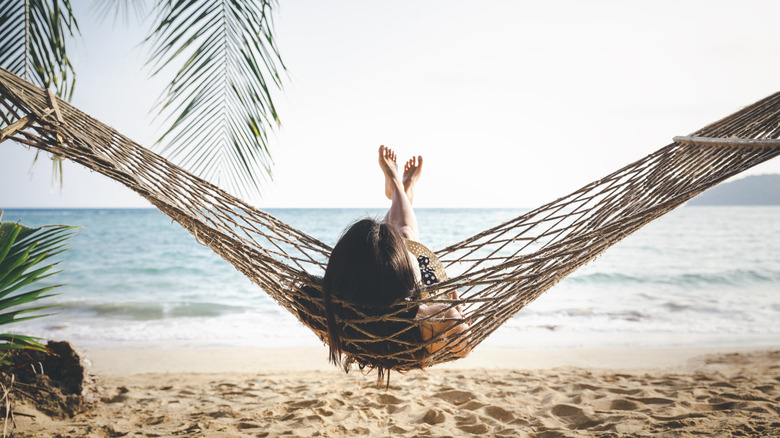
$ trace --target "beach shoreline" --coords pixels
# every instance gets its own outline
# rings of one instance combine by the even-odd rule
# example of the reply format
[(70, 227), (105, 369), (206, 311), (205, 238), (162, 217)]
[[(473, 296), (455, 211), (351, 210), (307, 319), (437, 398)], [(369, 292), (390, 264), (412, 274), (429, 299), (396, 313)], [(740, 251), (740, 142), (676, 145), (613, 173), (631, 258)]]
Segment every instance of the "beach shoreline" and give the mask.
[(477, 349), (468, 358), (404, 374), (392, 373), (388, 386), (378, 384), (375, 374), (363, 375), (358, 369), (348, 374), (327, 363), (326, 348), (108, 349), (80, 352), (96, 379), (96, 398), (93, 407), (71, 418), (53, 418), (22, 405), (15, 419), (17, 436), (145, 436), (251, 437), (266, 436), (468, 436), (475, 435), (524, 437), (637, 436), (780, 436), (780, 345), (774, 346), (683, 348), (556, 350)]
[[(316, 347), (290, 347), (158, 348), (81, 349), (80, 354), (85, 359), (92, 373), (103, 376), (128, 376), (136, 374), (209, 373), (244, 373), (330, 371), (343, 374), (341, 370), (328, 362), (328, 349), (325, 345)], [(425, 370), (542, 370), (563, 367), (569, 367), (614, 370), (668, 369), (681, 368), (693, 365), (710, 355), (780, 350), (779, 342), (776, 346), (754, 345), (749, 346), (731, 345), (696, 347), (593, 348), (537, 349), (503, 348), (476, 348), (468, 357), (429, 368)]]

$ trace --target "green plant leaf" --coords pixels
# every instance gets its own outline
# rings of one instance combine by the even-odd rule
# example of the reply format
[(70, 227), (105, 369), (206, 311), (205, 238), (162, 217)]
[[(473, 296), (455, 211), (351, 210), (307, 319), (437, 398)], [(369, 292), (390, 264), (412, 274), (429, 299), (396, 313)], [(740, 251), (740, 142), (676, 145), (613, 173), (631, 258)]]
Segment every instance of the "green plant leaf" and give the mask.
[(129, 16), (134, 15), (136, 20), (140, 23), (142, 23), (146, 15), (149, 8), (148, 2), (144, 0), (93, 0), (92, 8), (102, 19), (113, 14), (115, 24), (122, 16), (126, 22)]
[(58, 307), (56, 306), (40, 306), (0, 314), (0, 325), (9, 324), (49, 316), (48, 314), (37, 314), (29, 316), (19, 317), (19, 315), (38, 312)]
[[(70, 100), (74, 90), (76, 74), (67, 52), (67, 40), (79, 33), (79, 28), (69, 0), (1, 0), (0, 5), (0, 66), (42, 88), (51, 88), (61, 99)], [(61, 189), (63, 182), (62, 157), (52, 156), (53, 163), (52, 174), (53, 184), (58, 182)], [(37, 161), (39, 150), (33, 163)]]
[(69, 100), (72, 95), (75, 82), (75, 72), (68, 56), (66, 40), (78, 34), (79, 28), (69, 0), (3, 0), (0, 5), (0, 45), (3, 49), (0, 53), (0, 66), (19, 76), (24, 78), (43, 88), (53, 88), (59, 97)]
[(0, 222), (0, 264), (5, 259), (12, 248), (13, 244), (17, 238), (23, 227), (17, 224), (8, 222)]
[[(72, 237), (75, 227), (57, 225), (34, 228), (26, 227), (18, 223), (0, 222), (0, 313), (0, 327), (18, 322), (48, 316), (40, 313), (57, 306), (38, 305), (40, 300), (55, 296), (49, 292), (61, 285), (30, 287), (41, 280), (59, 273), (50, 269), (58, 263), (50, 263), (51, 259), (65, 251), (68, 240)], [(37, 342), (36, 338), (23, 335), (3, 333), (0, 337), (0, 350), (7, 351), (30, 348), (45, 351), (44, 347)], [(9, 363), (11, 356), (7, 353), (0, 359), (0, 363)]]
[(147, 41), (153, 43), (149, 63), (155, 75), (179, 62), (178, 71), (158, 104), (158, 114), (166, 125), (165, 131), (158, 141), (165, 155), (192, 172), (239, 196), (259, 194), (262, 183), (272, 176), (267, 130), (279, 125), (279, 118), (272, 99), (272, 92), (281, 88), (281, 72), (285, 70), (273, 35), (271, 13), (277, 2), (270, 0), (238, 0), (219, 2), (200, 0), (188, 2), (165, 0), (160, 2), (154, 15), (158, 18)]
[[(61, 271), (57, 271), (46, 275), (37, 275), (27, 274), (22, 276), (20, 280), (14, 283), (3, 289), (2, 294), (0, 300), (3, 300), (7, 296), (11, 294), (24, 287), (49, 277)], [(0, 305), (0, 309), (3, 309), (2, 305)], [(58, 287), (62, 285), (58, 285)]]
[(31, 349), (44, 352), (48, 350), (39, 342), (40, 338), (21, 335), (4, 334), (0, 334), (0, 351), (24, 349)]
[(24, 270), (24, 264), (30, 259), (29, 252), (34, 248), (34, 243), (32, 246), (25, 248), (25, 252), (21, 254), (12, 254), (6, 258), (0, 266), (0, 295), (4, 287), (13, 282), (20, 277)]

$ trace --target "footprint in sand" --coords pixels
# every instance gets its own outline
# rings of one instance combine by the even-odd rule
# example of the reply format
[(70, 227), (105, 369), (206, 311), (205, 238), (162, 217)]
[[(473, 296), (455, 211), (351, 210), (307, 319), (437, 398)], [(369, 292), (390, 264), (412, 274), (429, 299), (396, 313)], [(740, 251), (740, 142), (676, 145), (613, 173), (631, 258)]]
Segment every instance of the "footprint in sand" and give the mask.
[(719, 396), (726, 398), (735, 400), (754, 401), (772, 402), (772, 400), (753, 394), (749, 393), (745, 394), (723, 393)]
[(630, 397), (629, 400), (630, 400), (645, 404), (658, 405), (667, 405), (675, 403), (675, 401), (671, 399), (659, 397), (648, 397), (638, 398)]
[(446, 419), (446, 415), (440, 410), (433, 408), (427, 411), (420, 421), (428, 424), (433, 425), (443, 423)]
[(327, 402), (328, 407), (335, 409), (337, 409), (341, 407), (346, 405), (347, 404), (343, 401), (339, 399), (332, 399)]
[(318, 408), (314, 411), (319, 415), (320, 415), (324, 417), (329, 417), (333, 415), (334, 415), (334, 411), (329, 410), (322, 408)]
[(569, 424), (569, 426), (577, 429), (588, 428), (592, 427), (600, 423), (598, 420), (586, 414), (580, 407), (567, 404), (559, 404), (552, 407), (550, 411), (553, 415), (557, 417), (562, 421)]
[(153, 426), (161, 424), (166, 421), (167, 417), (163, 415), (164, 416), (161, 416), (151, 417), (143, 421), (142, 424), (148, 426)]
[(469, 413), (465, 415), (460, 415), (455, 417), (456, 424), (459, 426), (474, 425), (479, 421), (479, 417), (473, 413)]
[(389, 432), (393, 434), (397, 434), (401, 435), (409, 433), (409, 430), (404, 429), (396, 425), (392, 425), (388, 430)]
[(461, 430), (467, 433), (472, 434), (486, 434), (489, 430), (488, 426), (482, 423), (477, 423), (479, 424), (470, 425), (456, 426)]
[(303, 400), (299, 401), (292, 401), (285, 403), (292, 408), (300, 408), (317, 407), (322, 406), (321, 400)]
[(237, 417), (237, 414), (233, 412), (231, 406), (227, 405), (222, 405), (217, 407), (219, 408), (215, 411), (205, 413), (204, 415), (213, 418), (233, 418)]
[(402, 400), (390, 394), (379, 394), (377, 398), (379, 403), (380, 403), (384, 405), (395, 405), (399, 404), (403, 402)]
[(586, 384), (575, 384), (572, 388), (576, 391), (588, 390), (595, 391), (600, 391), (602, 388), (599, 387), (594, 385)]
[(774, 392), (775, 388), (774, 386), (770, 385), (762, 385), (764, 386), (759, 386), (755, 387), (755, 389), (765, 393), (768, 394)]
[(301, 420), (298, 420), (303, 424), (314, 422), (324, 422), (324, 418), (319, 415), (315, 414), (314, 414), (303, 417)]
[(116, 389), (116, 394), (110, 397), (104, 397), (102, 400), (107, 403), (120, 403), (125, 401), (129, 399), (129, 395), (125, 395), (130, 391), (127, 387), (121, 386)]
[(481, 408), (487, 405), (485, 404), (475, 400), (473, 400), (466, 403), (461, 406), (459, 406), (460, 409), (464, 409), (473, 411)]
[(243, 421), (236, 424), (236, 428), (239, 430), (256, 429), (261, 429), (262, 425), (252, 422), (245, 422)]
[(500, 407), (496, 406), (487, 406), (484, 410), (485, 414), (498, 421), (505, 423), (509, 422), (515, 419), (515, 416), (509, 411)]
[(749, 404), (742, 402), (725, 402), (723, 403), (719, 403), (711, 405), (711, 407), (714, 411), (735, 410), (737, 409), (742, 410), (747, 408)]
[(601, 400), (591, 403), (592, 408), (598, 411), (611, 411), (620, 410), (624, 411), (629, 410), (636, 410), (639, 408), (639, 404), (635, 402), (625, 399), (619, 398), (617, 399), (611, 399)]
[(608, 391), (614, 393), (624, 395), (636, 395), (642, 392), (642, 389), (637, 389), (639, 388), (634, 389), (616, 388), (607, 388)]
[(465, 391), (457, 390), (456, 389), (441, 392), (434, 394), (434, 398), (435, 397), (439, 398), (455, 405), (460, 405), (472, 400), (476, 397), (473, 393)]

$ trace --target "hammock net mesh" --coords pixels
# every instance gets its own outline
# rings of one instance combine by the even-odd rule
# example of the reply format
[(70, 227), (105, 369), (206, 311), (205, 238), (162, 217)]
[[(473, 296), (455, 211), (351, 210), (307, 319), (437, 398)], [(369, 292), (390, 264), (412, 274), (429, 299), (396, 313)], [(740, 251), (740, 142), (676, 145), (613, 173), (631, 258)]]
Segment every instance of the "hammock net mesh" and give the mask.
[[(462, 241), (434, 251), (447, 270), (449, 279), (426, 289), (427, 297), (403, 304), (378, 315), (342, 302), (352, 316), (338, 320), (353, 335), (343, 340), (347, 364), (405, 371), (457, 359), (451, 348), (464, 340), (473, 348), (525, 306), (569, 274), (633, 232), (719, 182), (780, 154), (780, 93), (774, 94), (690, 135), (676, 138), (671, 144), (568, 195)], [(319, 240), (246, 203), (145, 148), (51, 94), (6, 71), (0, 69), (0, 142), (8, 139), (67, 158), (128, 186), (193, 234), (197, 241), (211, 248), (315, 332), (320, 339), (326, 341), (324, 307), (314, 276), (323, 274), (331, 248)], [(417, 342), (401, 341), (403, 331), (416, 330), (419, 323), (409, 311), (423, 304), (461, 305), (469, 328), (461, 333)], [(379, 335), (366, 329), (367, 322), (390, 321), (398, 331)], [(378, 356), (368, 343), (394, 341), (394, 350)], [(444, 342), (445, 347), (430, 354), (420, 354), (432, 342)], [(439, 314), (430, 317), (456, 325), (465, 320), (446, 320)], [(447, 291), (458, 290), (459, 299), (450, 299)]]

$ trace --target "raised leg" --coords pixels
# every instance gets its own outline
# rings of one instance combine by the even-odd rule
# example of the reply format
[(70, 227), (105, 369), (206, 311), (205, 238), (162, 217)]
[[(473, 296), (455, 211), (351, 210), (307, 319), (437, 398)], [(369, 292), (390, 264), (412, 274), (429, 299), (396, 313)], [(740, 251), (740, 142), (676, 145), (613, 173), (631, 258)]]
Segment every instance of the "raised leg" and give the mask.
[(394, 151), (384, 146), (379, 147), (379, 164), (385, 176), (385, 188), (386, 194), (392, 201), (391, 206), (384, 219), (387, 223), (395, 227), (404, 238), (419, 241), (419, 232), (417, 220), (408, 193), (413, 192), (421, 170), (421, 156), (416, 160), (411, 160), (406, 163), (403, 182), (399, 175)]
[(422, 156), (412, 157), (405, 165), (402, 180), (404, 190), (411, 204), (414, 200), (414, 189), (421, 174), (423, 161)]

